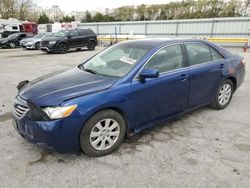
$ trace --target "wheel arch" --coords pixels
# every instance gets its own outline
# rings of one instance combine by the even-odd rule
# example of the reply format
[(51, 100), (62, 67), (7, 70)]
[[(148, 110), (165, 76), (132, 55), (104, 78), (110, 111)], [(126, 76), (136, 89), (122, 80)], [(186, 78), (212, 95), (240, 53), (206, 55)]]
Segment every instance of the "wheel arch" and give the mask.
[(233, 86), (234, 87), (233, 90), (234, 93), (237, 87), (237, 81), (235, 77), (231, 76), (226, 78), (229, 79), (231, 82), (232, 80)]
[(97, 40), (95, 38), (91, 38), (88, 40), (88, 44), (91, 40), (92, 41), (97, 45)]
[[(128, 117), (128, 116), (127, 112), (120, 108), (116, 106), (108, 106), (98, 109), (95, 110), (90, 113), (90, 114), (83, 123), (81, 130), (83, 128), (85, 123), (94, 115), (99, 112), (106, 110), (112, 110), (118, 112), (123, 118), (125, 122), (126, 130), (126, 135), (128, 136), (130, 132)], [(80, 134), (79, 137), (80, 139)]]
[(56, 45), (57, 47), (61, 44), (66, 44), (69, 50), (69, 46), (68, 42), (64, 41), (58, 41)]

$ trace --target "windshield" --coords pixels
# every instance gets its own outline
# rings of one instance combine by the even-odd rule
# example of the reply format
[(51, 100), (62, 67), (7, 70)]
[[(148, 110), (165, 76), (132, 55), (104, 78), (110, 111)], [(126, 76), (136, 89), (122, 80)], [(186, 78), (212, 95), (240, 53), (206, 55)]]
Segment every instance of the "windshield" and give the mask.
[(45, 34), (46, 33), (41, 33), (35, 36), (33, 37), (36, 38), (42, 38)]
[(15, 38), (19, 36), (19, 34), (12, 34), (7, 37), (8, 38)]
[(122, 77), (126, 75), (136, 64), (150, 49), (149, 47), (140, 45), (141, 46), (137, 46), (130, 44), (121, 44), (123, 43), (116, 45), (105, 50), (94, 57), (85, 63), (80, 66), (80, 68), (87, 70), (86, 71), (101, 75), (113, 77)]
[(53, 37), (54, 33), (46, 33), (43, 38)]
[(56, 37), (66, 37), (68, 33), (68, 31), (60, 31), (56, 32), (53, 36)]

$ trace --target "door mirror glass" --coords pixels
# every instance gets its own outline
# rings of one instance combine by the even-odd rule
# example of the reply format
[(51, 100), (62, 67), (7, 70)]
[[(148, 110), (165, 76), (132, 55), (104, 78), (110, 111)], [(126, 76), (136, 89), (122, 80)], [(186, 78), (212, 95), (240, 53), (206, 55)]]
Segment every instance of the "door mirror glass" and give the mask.
[(150, 78), (158, 78), (159, 76), (159, 71), (155, 69), (145, 69), (140, 73), (140, 77), (141, 79)]

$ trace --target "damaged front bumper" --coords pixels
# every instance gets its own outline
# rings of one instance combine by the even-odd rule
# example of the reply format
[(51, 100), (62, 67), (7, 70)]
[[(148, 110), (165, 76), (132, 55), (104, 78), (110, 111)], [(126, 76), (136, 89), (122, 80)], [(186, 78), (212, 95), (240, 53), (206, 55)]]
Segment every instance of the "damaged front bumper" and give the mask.
[[(68, 117), (55, 120), (51, 120), (43, 110), (38, 106), (30, 100), (26, 100), (18, 95), (15, 100), (13, 106), (13, 124), (15, 128), (20, 134), (23, 137), (30, 142), (41, 146), (48, 149), (55, 150), (61, 152), (72, 152), (76, 153), (80, 152), (79, 135), (84, 121), (85, 121), (83, 117)], [(19, 91), (30, 81), (26, 80), (21, 82), (20, 82), (17, 88)]]
[(20, 119), (13, 114), (13, 124), (16, 129), (20, 134), (23, 137), (28, 141), (36, 144), (45, 148), (61, 152), (76, 152), (76, 153), (80, 151), (79, 136), (83, 119), (81, 118), (71, 118), (69, 117), (62, 119), (46, 121), (34, 121), (30, 120), (28, 116), (25, 116)]

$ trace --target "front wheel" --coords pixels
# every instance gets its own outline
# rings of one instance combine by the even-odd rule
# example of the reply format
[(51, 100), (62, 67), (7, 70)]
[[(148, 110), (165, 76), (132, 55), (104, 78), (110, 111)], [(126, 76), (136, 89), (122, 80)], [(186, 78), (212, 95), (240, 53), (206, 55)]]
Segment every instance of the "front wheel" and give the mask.
[(231, 100), (233, 94), (234, 88), (234, 86), (231, 80), (227, 79), (222, 83), (217, 91), (216, 95), (213, 102), (212, 107), (214, 107), (216, 109), (225, 109), (223, 108), (227, 107)]
[(17, 45), (13, 42), (10, 42), (9, 44), (10, 48), (15, 48), (16, 46)]
[(35, 43), (35, 49), (38, 49), (36, 50), (40, 49), (40, 42), (36, 42), (38, 43)]
[(82, 129), (80, 136), (80, 144), (83, 151), (89, 156), (95, 156), (93, 157), (102, 156), (108, 154), (116, 150), (121, 143), (125, 135), (126, 129), (125, 121), (124, 120), (122, 116), (117, 112), (113, 110), (105, 110), (97, 113), (90, 118), (85, 124)]
[(59, 46), (57, 48), (57, 52), (61, 54), (65, 54), (67, 52), (68, 48), (68, 46), (64, 43), (63, 43), (59, 44)]

